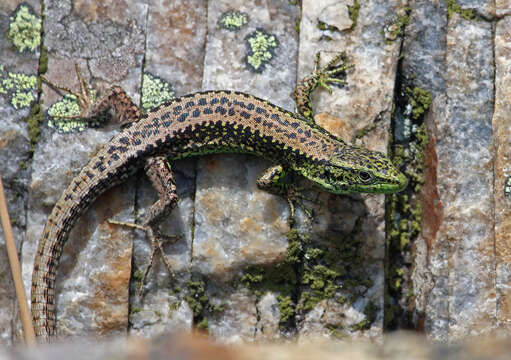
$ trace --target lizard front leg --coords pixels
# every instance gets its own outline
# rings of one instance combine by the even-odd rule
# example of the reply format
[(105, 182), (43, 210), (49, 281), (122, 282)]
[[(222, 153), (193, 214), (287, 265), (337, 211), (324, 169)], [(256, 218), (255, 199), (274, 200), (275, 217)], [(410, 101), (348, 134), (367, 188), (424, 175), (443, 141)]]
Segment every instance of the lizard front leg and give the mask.
[(342, 77), (347, 69), (351, 67), (351, 65), (347, 64), (344, 53), (341, 52), (335, 56), (324, 67), (319, 68), (320, 53), (317, 52), (313, 72), (298, 83), (294, 92), (294, 97), (299, 115), (300, 114), (312, 123), (314, 123), (314, 113), (312, 107), (312, 93), (319, 87), (323, 87), (331, 93), (332, 92), (329, 84), (345, 84), (346, 82)]
[(296, 185), (293, 172), (286, 169), (281, 165), (276, 165), (268, 169), (267, 168), (257, 181), (257, 186), (262, 190), (284, 197), (288, 203), (290, 211), (290, 224), (294, 224), (295, 208), (295, 202), (311, 220), (313, 217), (311, 211), (307, 209), (301, 200), (310, 200), (301, 194), (301, 189), (297, 188)]

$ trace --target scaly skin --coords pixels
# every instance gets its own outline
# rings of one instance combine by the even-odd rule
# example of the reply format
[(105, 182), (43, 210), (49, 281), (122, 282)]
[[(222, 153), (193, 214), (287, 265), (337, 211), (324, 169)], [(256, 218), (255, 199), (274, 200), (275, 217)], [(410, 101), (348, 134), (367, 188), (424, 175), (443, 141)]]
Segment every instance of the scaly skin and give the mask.
[[(322, 189), (337, 194), (365, 192), (374, 193), (388, 193), (402, 190), (407, 184), (406, 178), (392, 164), (384, 154), (362, 148), (350, 146), (305, 118), (258, 98), (244, 93), (231, 91), (207, 91), (181, 97), (170, 103), (162, 105), (143, 116), (110, 140), (98, 154), (81, 170), (58, 200), (48, 219), (38, 246), (33, 274), (31, 299), (36, 335), (43, 341), (49, 341), (55, 334), (55, 275), (63, 247), (76, 220), (99, 195), (109, 188), (123, 181), (138, 169), (145, 166), (160, 194), (160, 198), (170, 188), (161, 205), (175, 205), (177, 197), (170, 171), (163, 164), (163, 155), (170, 161), (197, 155), (216, 153), (246, 153), (263, 157), (280, 164), (282, 168), (299, 174), (315, 183)], [(125, 108), (131, 115), (126, 117), (136, 119), (140, 115), (129, 100), (113, 102), (113, 108)], [(278, 171), (272, 171), (273, 177), (279, 178)], [(162, 214), (159, 210), (151, 217), (157, 217)], [(122, 90), (113, 87), (114, 95)]]

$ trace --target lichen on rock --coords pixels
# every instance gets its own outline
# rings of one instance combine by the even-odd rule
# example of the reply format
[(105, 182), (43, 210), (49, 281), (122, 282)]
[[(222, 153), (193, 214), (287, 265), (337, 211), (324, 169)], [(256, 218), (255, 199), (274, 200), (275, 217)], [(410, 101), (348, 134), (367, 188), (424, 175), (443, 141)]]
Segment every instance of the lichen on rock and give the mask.
[(31, 6), (25, 3), (20, 3), (14, 13), (9, 19), (9, 28), (7, 32), (7, 36), (20, 53), (26, 50), (34, 52), (38, 48), (41, 42), (41, 20), (35, 13)]

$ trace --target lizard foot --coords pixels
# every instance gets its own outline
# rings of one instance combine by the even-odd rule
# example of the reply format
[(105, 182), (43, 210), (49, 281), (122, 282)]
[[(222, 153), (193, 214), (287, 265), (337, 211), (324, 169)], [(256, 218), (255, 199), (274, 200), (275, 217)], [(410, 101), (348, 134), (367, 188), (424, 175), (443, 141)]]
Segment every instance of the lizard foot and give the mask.
[(288, 187), (285, 197), (288, 203), (290, 211), (289, 222), (290, 226), (294, 225), (295, 219), (295, 205), (299, 207), (304, 213), (310, 221), (314, 221), (314, 216), (312, 211), (307, 208), (304, 203), (304, 200), (312, 202), (316, 202), (313, 199), (302, 194), (301, 188)]
[(162, 259), (171, 277), (174, 277), (174, 274), (172, 270), (172, 267), (165, 255), (162, 242), (161, 240), (163, 239), (174, 242), (178, 240), (181, 237), (174, 235), (170, 236), (168, 235), (164, 235), (154, 231), (150, 226), (137, 224), (128, 222), (123, 222), (111, 219), (107, 221), (111, 224), (130, 227), (141, 230), (145, 232), (151, 243), (151, 252), (149, 262), (146, 267), (143, 274), (138, 291), (139, 297), (143, 296), (143, 292), (146, 279), (149, 272), (153, 264), (155, 254), (158, 250), (162, 257)]
[(75, 62), (75, 70), (79, 85), (79, 93), (75, 92), (69, 88), (57, 84), (51, 81), (44, 76), (40, 76), (43, 81), (55, 90), (62, 91), (72, 96), (78, 104), (79, 109), (79, 113), (72, 115), (64, 115), (52, 116), (61, 119), (78, 119), (87, 121), (93, 123), (99, 120), (104, 120), (106, 114), (100, 113), (97, 110), (97, 91), (90, 86), (81, 73), (77, 64)]
[(325, 88), (329, 93), (333, 93), (329, 85), (332, 84), (337, 84), (341, 85), (346, 83), (346, 80), (342, 78), (344, 74), (342, 73), (346, 70), (353, 66), (347, 63), (346, 57), (344, 52), (340, 52), (335, 56), (323, 67), (319, 69), (320, 51), (316, 55), (314, 70), (311, 77), (316, 78), (317, 86)]

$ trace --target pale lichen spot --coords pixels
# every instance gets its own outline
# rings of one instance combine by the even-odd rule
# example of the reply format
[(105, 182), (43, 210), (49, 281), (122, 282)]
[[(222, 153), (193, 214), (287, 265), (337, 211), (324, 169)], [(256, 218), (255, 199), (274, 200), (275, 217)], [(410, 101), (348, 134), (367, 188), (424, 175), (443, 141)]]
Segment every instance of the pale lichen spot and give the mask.
[(267, 65), (275, 55), (275, 50), (278, 46), (278, 42), (276, 36), (265, 32), (261, 29), (257, 29), (246, 37), (248, 48), (248, 52), (245, 61), (248, 68), (255, 72), (262, 72)]
[(146, 112), (155, 107), (165, 102), (175, 99), (175, 93), (170, 83), (156, 76), (146, 72), (143, 76), (142, 91), (142, 108), (144, 112)]
[(219, 26), (224, 29), (232, 31), (236, 31), (240, 29), (248, 23), (248, 16), (245, 12), (233, 11), (232, 10), (226, 12), (222, 15), (218, 21)]
[(14, 13), (9, 19), (9, 28), (7, 32), (7, 37), (20, 52), (27, 50), (30, 51), (34, 51), (39, 47), (41, 40), (41, 19), (37, 16), (32, 8), (28, 4), (22, 3), (17, 8)]
[[(74, 95), (68, 94), (64, 96), (64, 98), (56, 102), (47, 110), (48, 118), (48, 126), (51, 128), (56, 130), (61, 133), (65, 133), (83, 131), (90, 127), (98, 127), (103, 123), (105, 119), (99, 117), (90, 119), (86, 119), (80, 116), (81, 110), (77, 99)], [(92, 100), (94, 101), (96, 97), (96, 92), (92, 90)]]
[(28, 108), (35, 99), (35, 92), (37, 88), (37, 77), (34, 75), (29, 75), (22, 73), (16, 73), (7, 71), (3, 65), (0, 65), (0, 95), (4, 95), (15, 109)]

